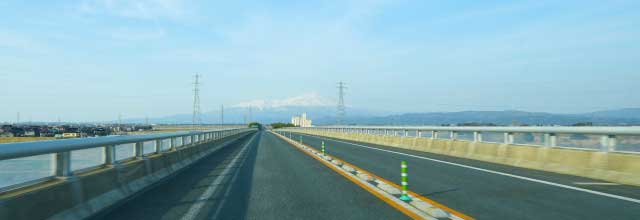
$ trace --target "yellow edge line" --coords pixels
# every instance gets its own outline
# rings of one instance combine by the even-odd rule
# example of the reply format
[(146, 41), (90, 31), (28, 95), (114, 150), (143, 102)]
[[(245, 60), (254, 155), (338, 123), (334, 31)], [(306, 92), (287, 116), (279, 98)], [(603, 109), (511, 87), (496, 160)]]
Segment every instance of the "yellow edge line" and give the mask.
[[(412, 191), (408, 191), (408, 193), (412, 196), (420, 199), (433, 205), (434, 206), (444, 210), (456, 216), (466, 220), (475, 220), (475, 219), (471, 217), (446, 206), (433, 200), (416, 193)], [(337, 159), (348, 165), (367, 173), (373, 177), (390, 185), (394, 187), (399, 189), (401, 187), (400, 186), (390, 181), (375, 175), (370, 172), (351, 164), (345, 162), (340, 159)]]
[[(444, 210), (456, 216), (465, 220), (475, 220), (475, 218), (469, 216), (453, 209), (426, 197), (412, 191), (408, 191), (408, 193), (412, 196), (420, 199), (433, 205), (434, 206)], [(332, 155), (329, 156), (333, 157), (333, 158), (338, 160), (345, 164), (370, 175), (371, 176), (388, 184), (395, 187), (396, 188), (400, 189), (400, 186), (390, 181), (380, 177), (370, 172), (359, 167), (349, 163), (343, 160)], [(311, 147), (307, 145), (303, 144), (302, 145), (309, 147)], [(330, 154), (325, 154), (328, 155)]]
[(304, 153), (328, 167), (354, 183), (372, 194), (398, 210), (399, 211), (413, 219), (423, 219), (422, 217), (415, 213), (405, 208), (391, 200), (387, 198), (382, 194), (376, 191), (365, 185), (358, 180), (353, 177), (346, 174), (326, 161), (319, 159), (309, 152), (298, 147), (291, 141), (283, 138), (278, 135), (275, 135), (279, 138), (287, 142), (294, 147)]

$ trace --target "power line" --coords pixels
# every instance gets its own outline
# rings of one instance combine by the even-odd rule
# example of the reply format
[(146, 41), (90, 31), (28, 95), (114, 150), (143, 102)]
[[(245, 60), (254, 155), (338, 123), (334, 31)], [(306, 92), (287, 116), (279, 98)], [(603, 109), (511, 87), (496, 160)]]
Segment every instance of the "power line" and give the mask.
[(192, 126), (195, 128), (196, 125), (201, 125), (200, 106), (199, 87), (200, 83), (199, 81), (200, 75), (196, 74), (195, 77), (194, 87), (193, 91), (194, 91), (193, 103), (193, 107)]
[(337, 124), (340, 125), (343, 123), (346, 113), (346, 108), (344, 102), (344, 90), (348, 87), (344, 86), (347, 84), (343, 82), (338, 82), (338, 94), (339, 96), (337, 108)]

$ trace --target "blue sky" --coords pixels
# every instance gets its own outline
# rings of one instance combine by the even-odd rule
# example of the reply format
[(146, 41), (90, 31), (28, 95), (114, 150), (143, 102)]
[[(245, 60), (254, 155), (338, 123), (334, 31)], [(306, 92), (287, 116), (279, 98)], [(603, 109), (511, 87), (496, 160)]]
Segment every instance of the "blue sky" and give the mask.
[(347, 104), (354, 107), (400, 112), (519, 109), (523, 110), (567, 113), (640, 106), (640, 95), (636, 92), (640, 81), (640, 1), (330, 1), (266, 1), (89, 0), (85, 1), (44, 1), (37, 4), (26, 1), (0, 1), (0, 121), (13, 121), (17, 112), (21, 112), (23, 119), (55, 121), (58, 116), (67, 121), (113, 120), (120, 112), (126, 117), (152, 117), (191, 112), (191, 75), (203, 74), (202, 111), (217, 109), (220, 104), (231, 104), (254, 99), (279, 99), (315, 92), (327, 97), (336, 97), (335, 82), (348, 82)]

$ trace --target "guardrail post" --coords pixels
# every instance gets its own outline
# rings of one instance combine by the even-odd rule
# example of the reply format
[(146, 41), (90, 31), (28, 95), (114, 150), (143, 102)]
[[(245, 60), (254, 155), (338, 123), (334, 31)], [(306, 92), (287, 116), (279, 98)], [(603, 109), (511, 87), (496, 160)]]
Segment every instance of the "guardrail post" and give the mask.
[(72, 176), (71, 163), (71, 152), (67, 151), (68, 152), (61, 152), (53, 154), (52, 167), (54, 176), (60, 178), (66, 178)]
[(177, 141), (176, 137), (172, 137), (170, 140), (170, 145), (169, 150), (172, 151), (176, 150), (176, 144), (177, 146), (176, 141), (177, 143), (176, 139)]
[(409, 136), (409, 131), (408, 130), (404, 130), (404, 136), (407, 137)]
[(482, 132), (476, 131), (474, 131), (474, 142), (482, 142)]
[(143, 150), (144, 142), (136, 142), (134, 148), (134, 150), (135, 158), (139, 159), (142, 158), (143, 154)]
[(163, 140), (161, 139), (157, 139), (159, 140), (155, 140), (155, 153), (158, 154), (162, 152), (162, 146)]
[(438, 137), (438, 131), (434, 131), (436, 130), (432, 131), (431, 130), (432, 134), (431, 139), (437, 139)]
[(108, 145), (104, 147), (104, 152), (103, 157), (105, 165), (110, 166), (112, 166), (116, 164), (115, 145)]
[(554, 133), (546, 133), (545, 136), (545, 146), (548, 147), (556, 147), (557, 145), (557, 135)]
[(508, 132), (504, 133), (504, 143), (507, 144), (513, 144), (514, 142), (514, 133), (512, 132)]
[(615, 135), (603, 135), (601, 138), (601, 148), (600, 150), (604, 152), (611, 152), (616, 150), (617, 139)]
[(418, 130), (417, 132), (416, 130), (416, 138), (422, 138), (422, 131)]
[(458, 138), (458, 132), (456, 131), (450, 131), (450, 139), (453, 140), (457, 140)]

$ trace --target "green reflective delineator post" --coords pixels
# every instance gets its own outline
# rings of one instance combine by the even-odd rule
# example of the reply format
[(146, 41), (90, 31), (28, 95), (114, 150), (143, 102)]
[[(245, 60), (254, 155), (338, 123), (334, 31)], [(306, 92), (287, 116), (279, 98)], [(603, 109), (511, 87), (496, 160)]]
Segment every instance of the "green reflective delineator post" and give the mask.
[(325, 154), (325, 145), (323, 140), (322, 142), (322, 148), (321, 146), (323, 156), (327, 156)]
[(400, 198), (400, 200), (405, 201), (410, 201), (411, 199), (408, 195), (408, 189), (407, 170), (407, 165), (406, 161), (402, 161), (401, 164), (401, 178), (402, 194)]
[(303, 144), (302, 137), (300, 134), (299, 139), (300, 144)]

